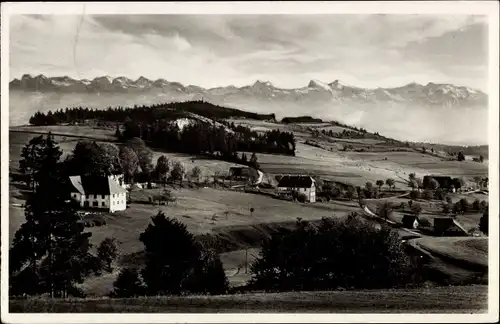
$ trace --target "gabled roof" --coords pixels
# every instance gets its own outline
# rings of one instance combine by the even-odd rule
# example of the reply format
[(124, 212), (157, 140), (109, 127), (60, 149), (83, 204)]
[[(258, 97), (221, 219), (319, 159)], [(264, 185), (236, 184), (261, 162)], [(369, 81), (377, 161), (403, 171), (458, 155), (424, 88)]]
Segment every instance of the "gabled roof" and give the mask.
[(72, 185), (79, 193), (83, 195), (94, 194), (109, 195), (110, 194), (125, 193), (127, 191), (120, 186), (118, 182), (109, 177), (83, 176), (85, 177), (77, 176), (71, 176), (70, 181)]
[(299, 188), (311, 188), (315, 180), (308, 176), (284, 176), (279, 182), (278, 187)]

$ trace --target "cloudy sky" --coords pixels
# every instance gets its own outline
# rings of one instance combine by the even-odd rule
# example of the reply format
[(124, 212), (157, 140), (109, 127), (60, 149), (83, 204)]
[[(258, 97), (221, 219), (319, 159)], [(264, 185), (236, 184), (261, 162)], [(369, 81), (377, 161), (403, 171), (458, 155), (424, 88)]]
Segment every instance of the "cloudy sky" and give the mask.
[(108, 75), (113, 77), (124, 76), (134, 79), (142, 75), (151, 79), (159, 78), (207, 87), (230, 85), (242, 86), (258, 80), (267, 80), (279, 87), (289, 88), (305, 86), (311, 78), (329, 82), (337, 79), (363, 87), (383, 87), (398, 86), (413, 82), (423, 83), (434, 82), (452, 83), (487, 90), (488, 46), (487, 21), (481, 16), (377, 15), (126, 15), (63, 16), (17, 15), (10, 18), (10, 78), (18, 78), (26, 73), (91, 79), (97, 76)]

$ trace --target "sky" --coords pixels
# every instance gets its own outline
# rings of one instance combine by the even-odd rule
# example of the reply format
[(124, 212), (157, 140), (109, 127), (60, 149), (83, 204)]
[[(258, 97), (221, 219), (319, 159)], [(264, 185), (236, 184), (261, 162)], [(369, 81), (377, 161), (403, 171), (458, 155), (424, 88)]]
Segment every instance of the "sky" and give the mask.
[(271, 81), (276, 87), (289, 88), (303, 87), (312, 79), (330, 82), (338, 79), (346, 83), (368, 88), (401, 86), (413, 82), (424, 84), (429, 82), (462, 85), (488, 91), (488, 28), (486, 18), (480, 16), (424, 15), (340, 15), (92, 15), (16, 15), (10, 17), (10, 79), (19, 78), (24, 74), (55, 76), (68, 76), (80, 79), (108, 75), (112, 77), (125, 76), (133, 79), (144, 76), (150, 79), (162, 78), (173, 81), (207, 87), (234, 85), (241, 86), (260, 80)]

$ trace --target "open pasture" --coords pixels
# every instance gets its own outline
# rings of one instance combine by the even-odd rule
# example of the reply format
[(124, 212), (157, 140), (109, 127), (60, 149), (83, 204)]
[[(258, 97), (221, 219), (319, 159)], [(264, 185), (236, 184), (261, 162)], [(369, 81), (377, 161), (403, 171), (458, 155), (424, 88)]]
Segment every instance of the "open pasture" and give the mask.
[(463, 265), (468, 265), (473, 268), (488, 268), (488, 238), (478, 237), (424, 237), (422, 238), (416, 239), (416, 243), (426, 250), (441, 257), (453, 260)]
[(52, 132), (53, 134), (64, 135), (74, 137), (90, 138), (98, 140), (111, 141), (115, 141), (116, 139), (114, 135), (116, 128), (100, 126), (78, 125), (59, 125), (39, 126), (35, 126), (31, 125), (29, 126), (17, 126), (9, 128), (11, 131), (24, 132), (45, 133)]
[[(120, 244), (120, 248), (128, 254), (140, 251), (143, 247), (138, 235), (147, 227), (151, 217), (157, 214), (159, 210), (164, 211), (166, 215), (177, 219), (185, 224), (190, 232), (197, 234), (210, 233), (219, 228), (234, 226), (249, 226), (267, 223), (295, 221), (298, 216), (306, 220), (322, 219), (322, 217), (343, 216), (358, 209), (356, 202), (340, 202), (307, 204), (309, 203), (298, 203), (276, 199), (261, 195), (207, 188), (196, 189), (184, 189), (172, 192), (178, 198), (176, 203), (163, 206), (155, 206), (147, 204), (132, 203), (130, 208), (124, 211), (114, 213), (106, 217), (106, 225), (88, 229), (93, 233), (92, 242), (96, 244), (109, 236), (115, 237)], [(155, 190), (144, 190), (149, 193)], [(250, 208), (255, 208), (252, 214)], [(131, 198), (134, 199), (134, 191)]]
[(232, 313), (257, 312), (271, 313), (282, 312), (363, 313), (447, 313), (459, 314), (483, 313), (487, 311), (488, 285), (474, 285), (472, 286), (458, 286), (406, 289), (343, 291), (268, 293), (235, 294), (222, 296), (146, 297), (127, 299), (108, 299), (98, 298), (57, 300), (37, 298), (13, 300), (9, 302), (10, 311), (14, 313), (42, 313), (46, 312), (57, 313), (104, 313), (108, 312), (147, 313), (151, 312), (158, 313), (208, 313), (221, 312)]
[(414, 172), (419, 177), (430, 174), (437, 174), (448, 175), (454, 177), (466, 177), (470, 178), (476, 176), (487, 176), (488, 172), (488, 165), (486, 164), (468, 161), (450, 161), (430, 155), (414, 152), (386, 152), (382, 153), (364, 152), (342, 152), (346, 157), (352, 160), (363, 161), (368, 164), (376, 163), (379, 166), (386, 165), (390, 168), (407, 174)]

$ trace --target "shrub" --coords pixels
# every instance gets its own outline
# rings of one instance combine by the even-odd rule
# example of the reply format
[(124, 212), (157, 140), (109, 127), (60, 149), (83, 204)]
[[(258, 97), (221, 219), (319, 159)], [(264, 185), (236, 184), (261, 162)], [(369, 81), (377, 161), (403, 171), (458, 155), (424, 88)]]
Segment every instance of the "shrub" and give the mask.
[(195, 266), (187, 284), (188, 290), (195, 293), (212, 294), (225, 294), (229, 289), (229, 283), (224, 270), (223, 265), (218, 254), (212, 249), (200, 247), (201, 255)]
[(312, 227), (306, 222), (298, 220), (294, 231), (283, 233), (275, 233), (263, 244), (261, 255), (251, 266), (252, 276), (251, 284), (253, 288), (271, 291), (312, 290), (325, 290), (339, 288), (386, 288), (406, 285), (410, 280), (410, 274), (412, 269), (409, 258), (405, 253), (397, 232), (383, 225), (380, 230), (352, 215), (342, 220), (324, 218), (317, 229)]
[(417, 216), (422, 212), (422, 208), (420, 204), (416, 203), (414, 203), (411, 208), (412, 213), (413, 213)]
[(416, 200), (420, 198), (420, 192), (418, 191), (412, 191), (411, 190), (410, 195), (411, 200)]
[(209, 292), (220, 292), (225, 289), (224, 282), (220, 277), (225, 277), (225, 273), (221, 270), (220, 260), (215, 259), (196, 242), (194, 236), (188, 232), (186, 226), (177, 220), (166, 216), (162, 211), (152, 218), (152, 222), (140, 236), (140, 240), (145, 246), (146, 256), (145, 267), (142, 272), (147, 294), (155, 295), (174, 294), (180, 294), (186, 291)]
[(444, 203), (442, 206), (442, 212), (446, 214), (447, 214), (453, 211), (454, 207), (452, 203)]
[(431, 200), (433, 197), (434, 196), (432, 191), (430, 190), (424, 190), (422, 193), (422, 199), (429, 200)]
[(377, 215), (382, 218), (387, 219), (391, 216), (393, 211), (393, 207), (391, 203), (386, 201), (378, 205), (377, 210)]
[(115, 261), (119, 254), (116, 239), (107, 237), (100, 244), (97, 249), (97, 255), (104, 269), (109, 272), (112, 272), (112, 266), (113, 261)]
[(480, 210), (484, 212), (486, 208), (487, 210), (488, 206), (488, 205), (486, 201), (484, 200), (483, 199), (480, 203)]
[(427, 218), (419, 218), (419, 225), (423, 227), (432, 227), (430, 220)]
[(144, 294), (144, 288), (138, 273), (136, 269), (124, 268), (120, 272), (115, 282), (113, 283), (114, 289), (110, 295), (110, 297), (127, 298), (139, 296)]
[(472, 209), (476, 211), (480, 211), (481, 209), (481, 205), (479, 199), (475, 199), (472, 205)]
[(305, 201), (306, 203), (307, 197), (307, 196), (303, 193), (298, 193), (296, 198), (298, 202), (304, 203)]
[(479, 226), (480, 232), (481, 230), (484, 234), (488, 235), (488, 225), (489, 221), (488, 218), (489, 214), (488, 209), (485, 209), (483, 215), (480, 220)]
[(435, 190), (434, 194), (434, 198), (438, 200), (445, 200), (445, 196), (446, 194), (444, 190), (440, 188), (439, 188)]
[(468, 199), (463, 198), (458, 202), (460, 206), (460, 211), (463, 213), (467, 212), (469, 209), (469, 204), (467, 200)]

